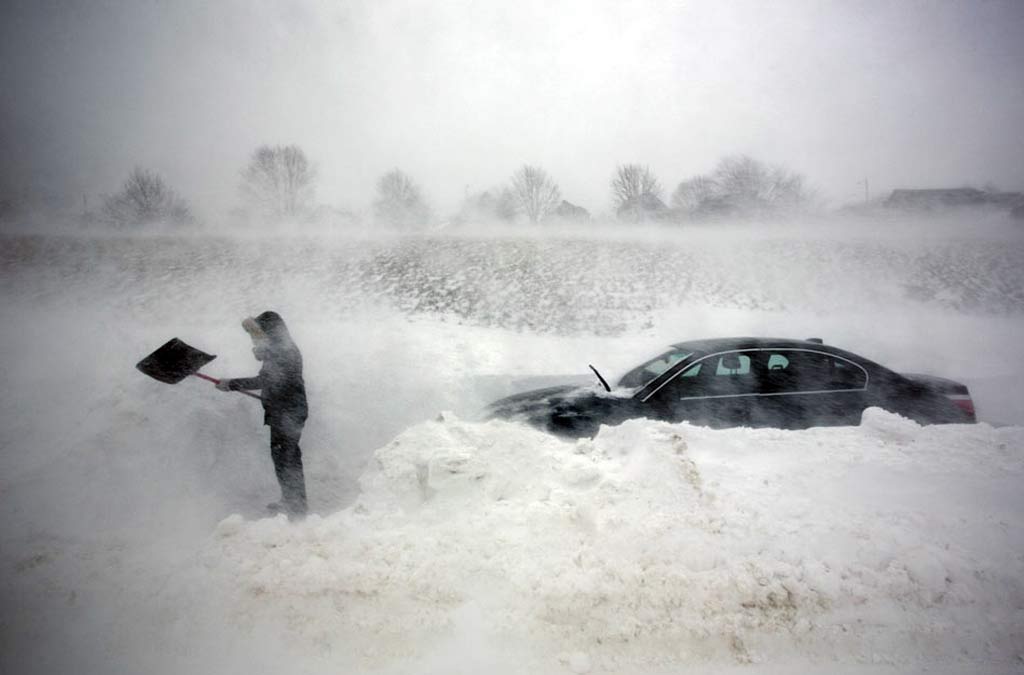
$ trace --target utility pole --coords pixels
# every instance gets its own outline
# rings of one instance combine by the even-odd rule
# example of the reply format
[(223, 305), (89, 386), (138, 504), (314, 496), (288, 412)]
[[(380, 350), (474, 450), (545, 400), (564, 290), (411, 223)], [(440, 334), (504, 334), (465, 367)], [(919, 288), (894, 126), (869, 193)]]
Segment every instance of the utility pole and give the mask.
[(864, 187), (864, 203), (868, 204), (870, 200), (869, 181), (866, 176), (863, 181), (858, 181), (858, 184), (863, 183)]

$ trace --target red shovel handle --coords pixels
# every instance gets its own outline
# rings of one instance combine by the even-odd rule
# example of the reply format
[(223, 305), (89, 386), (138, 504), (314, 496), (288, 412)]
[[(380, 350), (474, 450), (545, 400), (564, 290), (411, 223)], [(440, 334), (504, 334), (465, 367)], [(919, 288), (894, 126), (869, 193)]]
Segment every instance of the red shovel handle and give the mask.
[[(201, 373), (193, 373), (193, 375), (199, 378), (206, 380), (215, 384), (219, 384), (221, 380)], [(237, 390), (238, 392), (256, 399), (261, 399), (261, 397), (248, 391), (241, 390)]]

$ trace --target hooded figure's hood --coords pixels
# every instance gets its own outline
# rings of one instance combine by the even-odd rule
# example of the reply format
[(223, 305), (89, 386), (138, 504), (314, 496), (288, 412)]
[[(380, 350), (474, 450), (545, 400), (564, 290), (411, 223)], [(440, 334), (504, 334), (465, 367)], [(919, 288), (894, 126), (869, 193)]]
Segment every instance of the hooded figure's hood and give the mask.
[(266, 311), (253, 318), (246, 319), (243, 323), (247, 330), (250, 330), (249, 326), (254, 326), (272, 341), (280, 341), (285, 340), (290, 341), (290, 336), (283, 320), (280, 315), (273, 311)]
[(282, 318), (276, 312), (266, 311), (255, 317), (248, 317), (242, 321), (242, 326), (251, 337), (254, 344), (254, 356), (261, 361), (266, 360), (271, 354), (288, 352), (296, 350), (294, 343)]
[(242, 321), (242, 326), (254, 340), (265, 339), (272, 343), (292, 344), (292, 340), (285, 323), (278, 313), (271, 311), (266, 311), (255, 317), (248, 317)]

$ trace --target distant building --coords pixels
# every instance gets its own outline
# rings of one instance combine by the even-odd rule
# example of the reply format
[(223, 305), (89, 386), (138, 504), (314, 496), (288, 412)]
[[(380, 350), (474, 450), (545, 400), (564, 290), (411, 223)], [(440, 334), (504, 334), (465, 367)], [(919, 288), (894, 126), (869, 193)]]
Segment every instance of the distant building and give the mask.
[(616, 214), (620, 219), (637, 221), (654, 220), (662, 220), (671, 216), (671, 212), (661, 199), (654, 195), (646, 193), (626, 201), (618, 207)]
[(571, 203), (563, 199), (557, 208), (553, 211), (553, 215), (557, 218), (570, 221), (586, 221), (590, 219), (590, 214), (585, 208)]
[(998, 206), (1006, 207), (1011, 209), (1024, 206), (1024, 194), (1016, 192), (987, 192), (988, 203)]
[(953, 189), (895, 189), (884, 203), (885, 206), (892, 208), (927, 209), (983, 205), (985, 201), (985, 192), (972, 188), (957, 188)]
[(915, 210), (931, 210), (962, 207), (971, 207), (992, 206), (1002, 208), (1011, 208), (1024, 202), (1024, 194), (1012, 192), (989, 192), (971, 188), (953, 188), (949, 189), (895, 189), (883, 203), (885, 207)]

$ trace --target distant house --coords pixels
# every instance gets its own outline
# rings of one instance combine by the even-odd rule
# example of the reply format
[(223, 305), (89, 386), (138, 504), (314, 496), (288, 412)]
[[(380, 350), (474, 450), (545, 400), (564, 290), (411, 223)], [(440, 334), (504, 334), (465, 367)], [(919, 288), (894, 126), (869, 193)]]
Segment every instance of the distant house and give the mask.
[(950, 189), (896, 189), (884, 202), (885, 207), (913, 210), (932, 210), (961, 207), (969, 207), (992, 206), (1002, 208), (1012, 208), (1024, 201), (1024, 194), (1012, 192), (989, 192), (971, 188), (954, 188)]
[(895, 208), (918, 209), (930, 209), (981, 205), (985, 203), (985, 192), (972, 188), (957, 188), (953, 189), (895, 189), (884, 203), (886, 207)]
[(562, 200), (558, 207), (554, 208), (553, 215), (557, 218), (569, 221), (586, 221), (590, 219), (590, 214), (585, 208), (571, 203), (566, 200)]
[(1024, 206), (1024, 194), (1016, 192), (987, 192), (988, 203), (1012, 209), (1016, 207), (1020, 207)]
[(654, 220), (662, 220), (670, 217), (671, 212), (661, 199), (654, 195), (646, 193), (628, 200), (619, 206), (616, 213), (620, 219), (637, 221)]
[(703, 198), (692, 213), (699, 217), (732, 217), (755, 214), (758, 210), (758, 205), (747, 199), (740, 199), (733, 195), (716, 195)]

